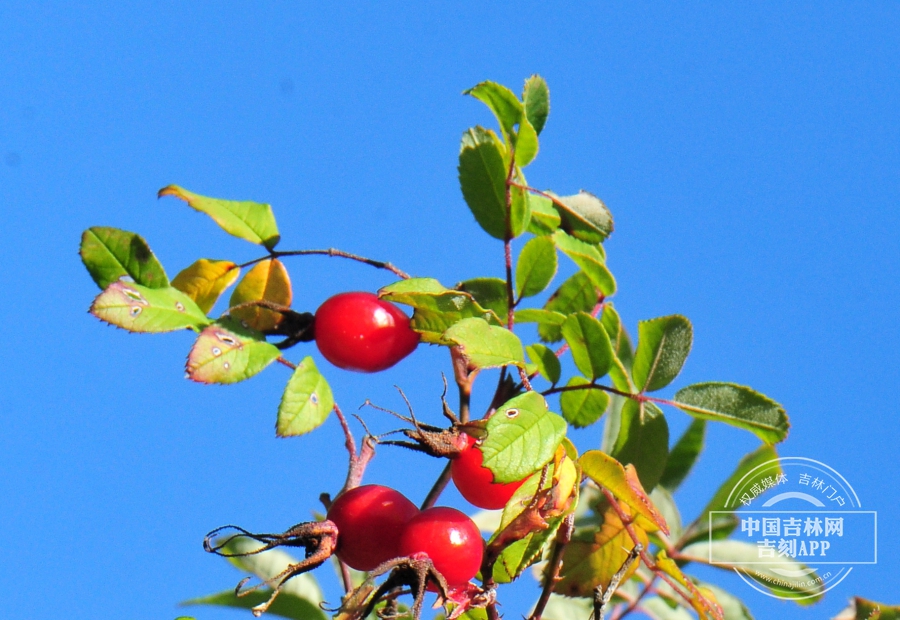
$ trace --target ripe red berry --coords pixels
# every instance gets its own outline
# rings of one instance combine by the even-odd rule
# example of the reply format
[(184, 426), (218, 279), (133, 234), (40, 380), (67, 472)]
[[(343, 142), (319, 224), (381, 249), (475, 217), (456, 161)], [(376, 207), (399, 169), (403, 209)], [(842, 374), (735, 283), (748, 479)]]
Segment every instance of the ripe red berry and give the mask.
[(370, 571), (387, 560), (401, 556), (399, 541), (406, 525), (419, 511), (415, 505), (398, 491), (379, 485), (364, 485), (344, 492), (335, 499), (326, 517), (338, 527), (338, 541), (335, 554), (352, 569)]
[(441, 573), (451, 587), (458, 587), (470, 581), (479, 571), (482, 561), (484, 545), (478, 528), (472, 520), (460, 511), (446, 507), (435, 507), (420, 512), (407, 523), (400, 538), (400, 555), (409, 556), (419, 552), (427, 554), (437, 571)]
[(419, 343), (419, 335), (410, 328), (410, 320), (397, 306), (368, 292), (349, 292), (336, 295), (325, 301), (316, 311), (314, 328), (316, 344), (323, 356), (334, 365), (344, 369), (362, 372), (375, 372), (389, 368), (411, 353)]
[(461, 495), (471, 504), (484, 509), (499, 509), (504, 507), (519, 487), (524, 483), (524, 479), (516, 482), (506, 483), (493, 483), (493, 474), (489, 469), (483, 466), (483, 454), (472, 437), (468, 437), (467, 447), (451, 462), (451, 470), (452, 478)]

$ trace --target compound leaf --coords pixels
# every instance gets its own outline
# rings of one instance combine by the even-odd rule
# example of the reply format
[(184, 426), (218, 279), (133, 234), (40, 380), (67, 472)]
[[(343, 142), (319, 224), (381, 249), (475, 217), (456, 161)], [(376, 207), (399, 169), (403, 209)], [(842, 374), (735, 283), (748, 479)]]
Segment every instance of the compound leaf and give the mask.
[(196, 194), (176, 185), (170, 185), (159, 190), (158, 197), (173, 196), (185, 201), (191, 208), (208, 215), (224, 230), (234, 236), (263, 246), (270, 250), (276, 246), (280, 238), (271, 205), (249, 201), (236, 201), (212, 198)]
[(729, 383), (709, 382), (687, 386), (675, 394), (673, 405), (697, 418), (720, 421), (750, 431), (768, 444), (778, 443), (786, 438), (789, 430), (789, 422), (783, 407), (778, 403), (748, 387)]
[(83, 232), (80, 247), (80, 255), (83, 263), (93, 279), (101, 289), (105, 289), (111, 284), (126, 276), (131, 278), (135, 283), (150, 288), (165, 288), (169, 286), (169, 281), (163, 268), (143, 238), (135, 233), (109, 227), (91, 227)]
[(688, 319), (678, 314), (639, 322), (638, 331), (638, 345), (633, 364), (632, 375), (637, 388), (642, 392), (652, 392), (663, 388), (673, 381), (680, 372), (692, 346), (692, 328)]
[(566, 433), (566, 424), (562, 417), (549, 411), (544, 397), (532, 390), (508, 401), (489, 418), (486, 427), (487, 435), (482, 444), (483, 463), (494, 475), (494, 482), (505, 483), (521, 480), (549, 462)]
[(222, 293), (235, 282), (240, 274), (240, 268), (232, 261), (200, 259), (180, 272), (172, 281), (172, 286), (183, 292), (193, 299), (204, 313), (209, 313)]
[(260, 372), (280, 356), (279, 349), (265, 340), (263, 335), (257, 331), (244, 327), (239, 321), (231, 317), (225, 317), (210, 325), (201, 332), (190, 351), (187, 361), (186, 370), (188, 378), (201, 383), (212, 383), (229, 384), (245, 380)]
[(189, 296), (172, 287), (160, 289), (150, 288), (129, 282), (117, 281), (109, 285), (94, 301), (90, 309), (91, 314), (104, 321), (132, 332), (149, 333), (159, 333), (187, 329), (198, 330), (212, 322)]
[(307, 356), (298, 364), (286, 386), (279, 406), (276, 427), (276, 434), (281, 437), (302, 435), (315, 429), (324, 422), (334, 407), (334, 400), (330, 386), (318, 370), (312, 357)]
[[(256, 264), (245, 275), (235, 288), (228, 304), (233, 308), (238, 305), (255, 302), (266, 302), (287, 308), (292, 302), (292, 289), (288, 271), (279, 259), (266, 259)], [(282, 320), (282, 315), (276, 311), (258, 306), (231, 309), (230, 314), (246, 323), (251, 328), (264, 333), (276, 327)]]

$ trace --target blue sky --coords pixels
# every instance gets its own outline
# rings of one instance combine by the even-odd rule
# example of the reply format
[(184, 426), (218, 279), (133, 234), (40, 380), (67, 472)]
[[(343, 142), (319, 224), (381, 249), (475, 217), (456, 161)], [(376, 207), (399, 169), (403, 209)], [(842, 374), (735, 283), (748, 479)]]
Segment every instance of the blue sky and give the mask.
[[(710, 379), (751, 385), (786, 405), (794, 428), (780, 453), (825, 461), (852, 483), (865, 508), (879, 512), (879, 564), (858, 568), (820, 604), (805, 611), (733, 586), (758, 617), (823, 618), (835, 614), (853, 594), (894, 602), (900, 552), (896, 415), (900, 196), (900, 9), (892, 3), (613, 4), (555, 7), (533, 2), (377, 4), (225, 3), (28, 3), (11, 0), (0, 5), (0, 265), (0, 330), (7, 349), (0, 400), (0, 520), (5, 536), (5, 606), (21, 618), (175, 618), (177, 601), (232, 587), (241, 575), (200, 549), (203, 533), (225, 522), (276, 531), (308, 518), (320, 492), (339, 489), (345, 465), (334, 420), (312, 437), (277, 441), (273, 432), (275, 410), (287, 372), (277, 368), (230, 388), (198, 386), (182, 379), (190, 335), (134, 336), (103, 326), (84, 312), (97, 291), (76, 257), (81, 230), (105, 224), (145, 235), (171, 276), (199, 256), (249, 261), (259, 253), (173, 199), (155, 200), (156, 189), (174, 182), (202, 194), (272, 203), (286, 249), (334, 247), (381, 259), (450, 284), (476, 275), (502, 275), (502, 246), (481, 233), (461, 199), (456, 176), (458, 140), (465, 127), (493, 122), (485, 108), (460, 92), (487, 78), (519, 89), (526, 76), (539, 72), (550, 84), (552, 110), (529, 181), (562, 193), (586, 189), (603, 197), (618, 223), (606, 249), (620, 288), (615, 303), (632, 331), (638, 320), (680, 312), (693, 321), (696, 344), (677, 386)], [(365, 376), (326, 369), (339, 403), (351, 410), (366, 399), (399, 409), (393, 383), (403, 386), (422, 416), (436, 421), (445, 352), (422, 346), (415, 356), (387, 373)], [(290, 261), (297, 308), (310, 310), (339, 290), (375, 290), (392, 280), (383, 272), (322, 257)], [(716, 426), (698, 468), (679, 499), (686, 514), (697, 511), (741, 455), (758, 445), (750, 434)], [(385, 450), (369, 471), (371, 481), (392, 483), (418, 501), (429, 487), (432, 464)], [(510, 618), (525, 612), (537, 589), (524, 583), (504, 609)], [(195, 609), (198, 619), (239, 618), (243, 612)], [(580, 446), (597, 445), (596, 429), (575, 435)], [(331, 574), (321, 571), (327, 593), (337, 593)], [(686, 426), (684, 415), (670, 413), (673, 430)]]

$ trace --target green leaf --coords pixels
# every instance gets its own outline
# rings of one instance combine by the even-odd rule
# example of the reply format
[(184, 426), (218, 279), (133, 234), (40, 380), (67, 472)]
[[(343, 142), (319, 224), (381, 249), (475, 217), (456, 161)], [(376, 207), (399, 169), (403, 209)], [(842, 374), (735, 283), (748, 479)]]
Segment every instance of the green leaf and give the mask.
[(212, 383), (229, 384), (245, 380), (260, 372), (280, 356), (279, 349), (266, 341), (261, 333), (245, 327), (237, 319), (226, 317), (217, 321), (202, 331), (190, 351), (186, 366), (187, 377), (201, 383)]
[(615, 355), (609, 373), (615, 387), (623, 392), (634, 393), (636, 389), (631, 379), (630, 370), (633, 360), (633, 353), (630, 339), (618, 315), (611, 302), (606, 302), (600, 320), (607, 332)]
[(514, 133), (514, 127), (520, 120), (525, 112), (523, 106), (514, 93), (506, 87), (491, 81), (485, 81), (466, 91), (462, 94), (469, 95), (485, 103), (497, 118), (502, 132), (508, 142), (512, 142), (512, 137)]
[(271, 250), (278, 244), (280, 237), (271, 205), (249, 201), (238, 201), (219, 199), (202, 196), (175, 185), (170, 185), (159, 190), (158, 197), (174, 196), (188, 203), (190, 207), (211, 217), (226, 232), (236, 237), (261, 245)]
[(184, 329), (198, 330), (212, 322), (189, 296), (174, 288), (154, 289), (129, 282), (117, 281), (111, 284), (94, 300), (90, 309), (91, 314), (104, 321), (132, 332), (151, 333), (169, 332)]
[(530, 164), (535, 158), (539, 149), (538, 134), (523, 113), (516, 135), (515, 148), (515, 159), (518, 166), (524, 167)]
[(623, 464), (633, 463), (644, 488), (648, 493), (656, 486), (666, 466), (668, 452), (669, 432), (664, 413), (650, 401), (641, 403), (629, 398), (623, 405), (619, 434), (611, 455)]
[[(507, 214), (506, 191), (507, 170), (504, 161), (505, 149), (494, 132), (478, 127), (467, 130), (463, 136), (458, 168), (460, 185), (465, 200), (477, 222), (489, 235), (502, 240), (506, 239), (507, 233), (506, 218)], [(522, 232), (527, 225), (527, 201), (522, 201), (518, 209), (512, 211), (510, 215), (511, 238)]]
[(553, 233), (557, 230), (561, 222), (560, 215), (549, 198), (528, 191), (527, 198), (531, 215), (527, 231), (537, 236), (549, 235)]
[(549, 462), (566, 433), (566, 424), (562, 417), (548, 410), (545, 398), (536, 392), (529, 391), (508, 401), (489, 418), (486, 427), (487, 436), (482, 443), (483, 465), (492, 471), (495, 482), (504, 483), (519, 481), (542, 467)]
[[(755, 543), (732, 540), (697, 541), (683, 549), (679, 557), (685, 559), (730, 571), (741, 566), (745, 566), (744, 574), (753, 580), (753, 574), (759, 575), (755, 582), (767, 588), (779, 598), (796, 600), (803, 599), (803, 604), (809, 604), (820, 600), (824, 593), (823, 584), (805, 585), (810, 582), (816, 582), (817, 578), (814, 573), (802, 574), (808, 569), (805, 565), (789, 557), (779, 556), (767, 559), (765, 564), (759, 562), (759, 549)], [(790, 583), (790, 587), (775, 585), (786, 581)], [(787, 576), (803, 574), (801, 578)], [(716, 563), (711, 563), (711, 557)]]
[(557, 268), (557, 258), (556, 249), (552, 239), (546, 237), (536, 237), (527, 242), (522, 249), (517, 262), (515, 279), (517, 295), (519, 299), (536, 295), (545, 290), (555, 276)]
[[(579, 271), (563, 282), (559, 288), (548, 300), (543, 308), (548, 311), (557, 312), (567, 315), (577, 312), (591, 312), (598, 301), (598, 294), (590, 280), (584, 273)], [(542, 340), (546, 342), (557, 342), (563, 338), (561, 329), (546, 323), (540, 323), (538, 332)]]
[(84, 231), (81, 238), (80, 255), (83, 263), (93, 279), (101, 289), (105, 289), (111, 284), (126, 276), (130, 277), (135, 283), (151, 288), (168, 288), (169, 281), (163, 268), (143, 238), (135, 233), (108, 227), (93, 227)]
[(553, 351), (546, 346), (541, 344), (533, 344), (526, 347), (526, 352), (530, 361), (537, 366), (538, 372), (554, 385), (559, 381), (561, 373), (561, 365), (559, 360)]
[[(600, 419), (607, 408), (609, 403), (609, 395), (602, 390), (586, 388), (561, 392), (560, 397), (560, 405), (563, 417), (572, 425), (577, 428), (583, 428), (593, 424)], [(566, 387), (586, 386), (591, 383), (580, 376), (573, 376), (568, 382)]]
[[(268, 608), (266, 615), (275, 616), (297, 620), (327, 620), (327, 616), (316, 604), (292, 594), (282, 592)], [(248, 610), (268, 600), (271, 595), (271, 589), (263, 589), (247, 593), (240, 597), (236, 596), (233, 588), (225, 591), (184, 601), (180, 604), (188, 606), (204, 605), (226, 607)]]
[(382, 288), (378, 293), (379, 297), (393, 302), (411, 306), (414, 311), (410, 326), (421, 335), (422, 341), (434, 344), (447, 344), (442, 338), (445, 331), (456, 323), (466, 318), (477, 317), (499, 326), (503, 324), (494, 312), (484, 308), (468, 293), (446, 288), (436, 280), (428, 278), (409, 278)]
[(565, 323), (567, 316), (559, 312), (530, 308), (524, 308), (515, 311), (514, 318), (516, 323), (533, 323), (544, 324), (551, 327), (560, 327)]
[(728, 383), (710, 382), (687, 386), (676, 393), (672, 404), (696, 418), (720, 421), (752, 432), (768, 444), (778, 443), (786, 438), (789, 430), (789, 422), (783, 407), (778, 403), (748, 387)]
[(686, 530), (681, 543), (685, 544), (710, 537), (719, 538), (727, 537), (737, 526), (737, 518), (732, 514), (720, 514), (712, 515), (712, 524), (709, 513), (733, 510), (739, 507), (739, 494), (735, 495), (734, 491), (751, 472), (763, 469), (766, 475), (776, 475), (781, 471), (777, 454), (771, 446), (762, 446), (756, 450), (744, 456), (728, 479), (720, 486), (710, 501), (694, 522)]
[(640, 321), (638, 329), (638, 345), (632, 369), (633, 380), (640, 392), (652, 392), (663, 388), (673, 381), (680, 371), (690, 351), (692, 344), (692, 327), (687, 318), (679, 315), (671, 315), (650, 320)]
[(612, 296), (616, 290), (616, 283), (612, 275), (606, 267), (604, 258), (598, 247), (572, 237), (561, 230), (557, 230), (552, 236), (554, 242), (559, 250), (568, 256), (588, 277), (597, 289), (603, 292), (604, 296)]
[(508, 299), (505, 279), (484, 277), (467, 280), (457, 284), (456, 289), (466, 292), (472, 295), (477, 302), (483, 307), (494, 311), (498, 317), (505, 318), (508, 312)]
[(533, 75), (526, 80), (523, 95), (525, 115), (537, 134), (540, 134), (545, 124), (550, 111), (549, 96), (549, 90), (546, 82), (540, 75)]
[(673, 492), (678, 488), (694, 466), (704, 445), (706, 426), (706, 422), (701, 419), (695, 419), (682, 435), (669, 454), (665, 469), (660, 479), (659, 484)]
[(595, 380), (606, 375), (610, 368), (614, 356), (607, 333), (599, 321), (586, 312), (578, 312), (569, 316), (561, 329), (563, 335), (570, 348), (574, 362), (581, 373), (590, 380)]
[(446, 342), (454, 344), (460, 347), (470, 366), (478, 369), (515, 365), (521, 367), (525, 366), (523, 347), (518, 337), (512, 332), (505, 328), (491, 325), (486, 321), (480, 318), (467, 318), (456, 323), (445, 332), (442, 339)]
[(306, 356), (294, 371), (286, 387), (279, 406), (275, 433), (280, 437), (301, 435), (312, 431), (324, 422), (334, 407), (333, 395), (329, 385), (317, 368), (312, 357)]
[(554, 202), (560, 214), (562, 230), (574, 237), (590, 243), (598, 243), (604, 241), (613, 231), (614, 227), (611, 213), (602, 201), (594, 195), (581, 190), (577, 195), (555, 197), (558, 202)]
[(200, 259), (180, 272), (172, 281), (172, 286), (190, 296), (205, 313), (210, 312), (223, 291), (236, 281), (242, 270), (232, 261)]

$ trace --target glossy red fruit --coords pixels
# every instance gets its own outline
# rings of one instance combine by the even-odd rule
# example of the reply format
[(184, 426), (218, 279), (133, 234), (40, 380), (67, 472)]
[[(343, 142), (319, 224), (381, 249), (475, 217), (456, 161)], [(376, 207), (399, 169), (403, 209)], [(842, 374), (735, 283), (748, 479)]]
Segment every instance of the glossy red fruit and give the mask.
[(484, 509), (499, 509), (504, 507), (519, 487), (523, 484), (525, 480), (508, 483), (493, 483), (493, 473), (483, 465), (483, 455), (474, 438), (469, 437), (467, 446), (451, 463), (451, 470), (452, 478), (461, 495), (471, 504)]
[(435, 507), (420, 512), (407, 523), (400, 540), (401, 555), (408, 556), (418, 553), (427, 554), (437, 571), (441, 573), (451, 587), (458, 587), (470, 581), (479, 571), (482, 560), (484, 545), (478, 528), (470, 518), (460, 511), (446, 507)]
[(419, 343), (419, 335), (410, 328), (410, 320), (403, 311), (393, 304), (367, 292), (349, 292), (336, 295), (325, 301), (317, 310), (315, 316), (315, 340), (320, 351), (327, 360), (340, 368), (362, 372), (374, 372), (386, 369), (394, 365), (411, 353)]
[(400, 550), (400, 539), (407, 523), (420, 512), (413, 503), (396, 490), (378, 485), (364, 485), (345, 492), (336, 498), (327, 514), (327, 518), (338, 527), (338, 541), (335, 554), (352, 569), (370, 571), (387, 560), (404, 555)]

